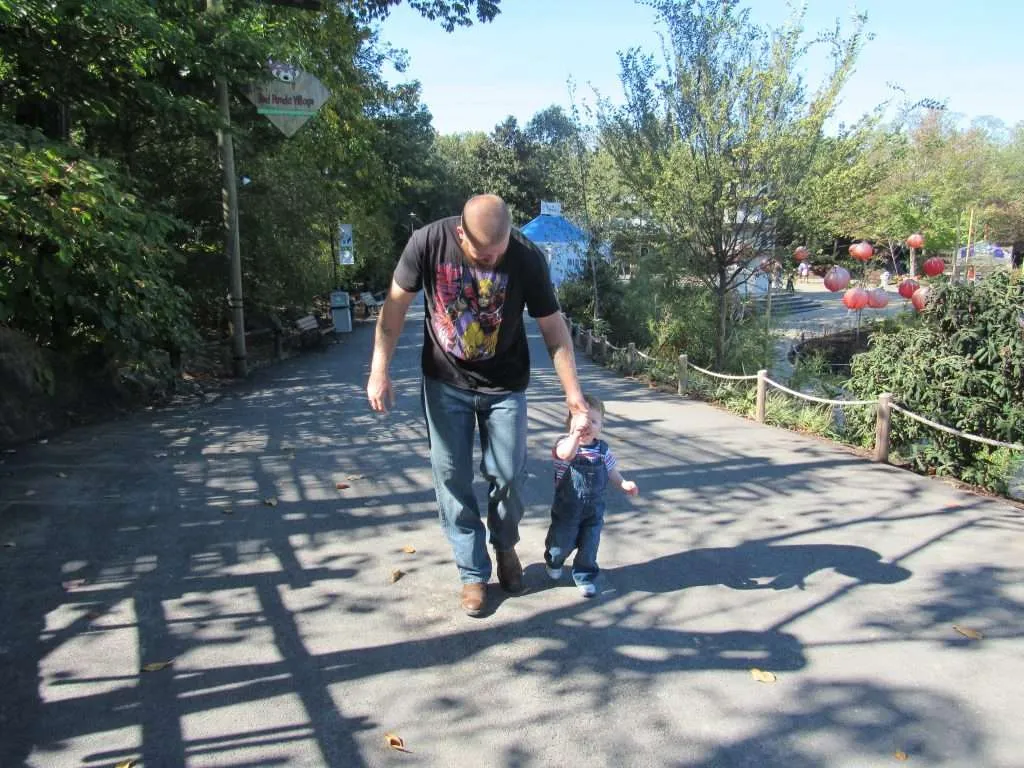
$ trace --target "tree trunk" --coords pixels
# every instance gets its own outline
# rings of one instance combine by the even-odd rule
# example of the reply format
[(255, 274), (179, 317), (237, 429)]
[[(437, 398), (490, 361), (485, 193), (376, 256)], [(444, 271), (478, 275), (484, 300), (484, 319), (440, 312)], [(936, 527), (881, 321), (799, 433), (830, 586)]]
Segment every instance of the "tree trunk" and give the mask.
[(728, 326), (728, 301), (729, 295), (725, 273), (720, 270), (717, 289), (718, 297), (718, 331), (715, 348), (715, 369), (722, 372), (726, 351), (726, 345)]

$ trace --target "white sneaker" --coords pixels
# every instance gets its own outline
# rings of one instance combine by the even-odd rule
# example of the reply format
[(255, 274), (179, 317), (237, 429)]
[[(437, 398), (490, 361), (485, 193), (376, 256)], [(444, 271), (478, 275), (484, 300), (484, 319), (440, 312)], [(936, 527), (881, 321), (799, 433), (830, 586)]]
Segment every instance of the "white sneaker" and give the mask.
[(577, 586), (582, 596), (589, 598), (598, 595), (598, 590), (596, 584), (591, 582), (579, 584)]
[(555, 581), (560, 580), (563, 574), (563, 570), (561, 567), (557, 568), (553, 568), (549, 566), (545, 565), (545, 569), (547, 574), (550, 579)]

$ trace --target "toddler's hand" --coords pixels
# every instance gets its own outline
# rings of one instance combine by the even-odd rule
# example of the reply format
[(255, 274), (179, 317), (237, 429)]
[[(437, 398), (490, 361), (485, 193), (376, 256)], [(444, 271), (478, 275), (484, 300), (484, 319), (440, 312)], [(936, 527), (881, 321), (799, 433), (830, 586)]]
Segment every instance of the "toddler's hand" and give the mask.
[(639, 494), (639, 490), (637, 484), (632, 481), (624, 480), (621, 486), (621, 490), (628, 495), (632, 496), (636, 496)]

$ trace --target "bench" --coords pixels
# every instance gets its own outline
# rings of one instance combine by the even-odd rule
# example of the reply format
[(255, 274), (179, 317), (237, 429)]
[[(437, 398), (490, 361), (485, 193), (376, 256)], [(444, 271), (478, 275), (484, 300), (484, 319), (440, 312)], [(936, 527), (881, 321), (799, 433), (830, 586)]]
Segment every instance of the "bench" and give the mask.
[(325, 336), (334, 332), (334, 325), (321, 326), (315, 315), (308, 315), (295, 320), (295, 326), (300, 335), (300, 341), (312, 341), (318, 344), (322, 343)]
[(376, 314), (383, 305), (383, 302), (374, 297), (374, 295), (368, 292), (361, 292), (359, 295), (359, 300), (364, 306), (365, 312), (364, 316), (368, 317)]

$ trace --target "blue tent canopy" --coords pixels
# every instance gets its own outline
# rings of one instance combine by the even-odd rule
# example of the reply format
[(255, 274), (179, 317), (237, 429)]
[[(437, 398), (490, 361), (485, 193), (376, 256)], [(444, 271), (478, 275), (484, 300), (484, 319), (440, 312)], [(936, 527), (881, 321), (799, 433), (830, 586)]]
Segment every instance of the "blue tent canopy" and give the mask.
[(561, 216), (547, 215), (540, 215), (521, 228), (522, 233), (535, 243), (539, 244), (546, 243), (586, 243), (587, 239), (585, 233), (571, 222)]

